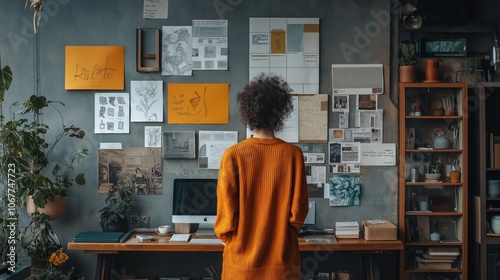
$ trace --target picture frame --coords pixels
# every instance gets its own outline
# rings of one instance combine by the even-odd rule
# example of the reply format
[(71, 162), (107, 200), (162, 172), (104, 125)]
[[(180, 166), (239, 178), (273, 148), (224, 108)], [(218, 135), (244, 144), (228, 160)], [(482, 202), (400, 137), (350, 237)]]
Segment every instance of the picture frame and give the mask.
[(182, 158), (187, 159), (194, 159), (196, 156), (195, 131), (162, 131), (162, 142), (163, 158), (168, 159)]
[(466, 39), (422, 39), (420, 46), (421, 57), (429, 58), (440, 57), (465, 57), (467, 53), (466, 43)]

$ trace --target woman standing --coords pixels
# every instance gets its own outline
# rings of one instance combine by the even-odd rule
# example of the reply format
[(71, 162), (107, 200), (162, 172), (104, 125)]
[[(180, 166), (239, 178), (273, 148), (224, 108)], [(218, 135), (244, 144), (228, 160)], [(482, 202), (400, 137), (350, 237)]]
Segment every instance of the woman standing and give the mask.
[(222, 280), (245, 279), (255, 280), (260, 279), (270, 280), (275, 279), (300, 279), (300, 255), (298, 243), (298, 228), (302, 226), (308, 211), (308, 200), (305, 168), (303, 154), (298, 147), (275, 137), (274, 132), (281, 130), (286, 119), (293, 110), (291, 91), (287, 83), (278, 77), (261, 75), (245, 86), (242, 92), (238, 93), (237, 99), (242, 123), (249, 126), (253, 131), (253, 136), (227, 149), (222, 158), (218, 177), (217, 196), (218, 201), (215, 228), (216, 234), (225, 244), (222, 273)]

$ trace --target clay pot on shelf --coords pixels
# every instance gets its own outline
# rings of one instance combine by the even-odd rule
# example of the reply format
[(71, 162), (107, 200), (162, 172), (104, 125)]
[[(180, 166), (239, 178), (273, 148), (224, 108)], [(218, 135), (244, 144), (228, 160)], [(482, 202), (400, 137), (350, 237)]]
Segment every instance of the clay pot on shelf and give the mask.
[(416, 65), (405, 65), (403, 66), (399, 66), (399, 82), (402, 83), (412, 83), (416, 81)]
[(455, 114), (455, 110), (453, 109), (448, 109), (444, 110), (444, 115), (447, 116), (454, 116)]
[(425, 64), (425, 81), (428, 82), (438, 82), (439, 80), (439, 66), (440, 62), (443, 62), (439, 59), (437, 59), (431, 58), (433, 59), (426, 59)]
[(444, 111), (443, 109), (439, 108), (435, 109), (433, 111), (433, 116), (443, 116), (445, 112)]

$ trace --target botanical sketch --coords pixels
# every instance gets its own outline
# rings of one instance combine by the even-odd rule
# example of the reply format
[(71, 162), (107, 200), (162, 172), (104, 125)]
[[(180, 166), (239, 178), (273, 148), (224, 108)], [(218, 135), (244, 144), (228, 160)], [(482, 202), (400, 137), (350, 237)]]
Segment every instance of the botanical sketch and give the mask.
[(330, 179), (330, 189), (329, 191), (330, 197), (329, 196), (330, 206), (356, 206), (360, 204), (359, 198), (360, 190), (360, 178), (359, 174), (352, 174), (348, 175), (333, 175)]
[(162, 31), (163, 36), (162, 43), (162, 75), (169, 75), (192, 76), (192, 26), (163, 26)]
[(144, 135), (145, 139), (145, 147), (161, 147), (161, 133), (162, 129), (161, 126), (145, 126), (145, 131)]
[(131, 122), (163, 122), (163, 81), (131, 81)]
[(163, 158), (195, 158), (195, 131), (179, 131), (177, 132), (163, 132)]
[(107, 193), (110, 187), (114, 185), (120, 188), (126, 187), (132, 189), (135, 195), (161, 195), (163, 191), (162, 184), (162, 161), (160, 148), (126, 148), (124, 149), (102, 149), (98, 150), (98, 176), (99, 182), (98, 193), (103, 194)]

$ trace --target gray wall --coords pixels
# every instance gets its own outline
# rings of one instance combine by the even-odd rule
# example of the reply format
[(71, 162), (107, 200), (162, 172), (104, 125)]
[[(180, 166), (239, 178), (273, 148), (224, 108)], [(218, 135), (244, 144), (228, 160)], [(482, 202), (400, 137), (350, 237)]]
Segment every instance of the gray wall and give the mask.
[[(52, 223), (65, 245), (77, 232), (89, 230), (100, 230), (96, 212), (103, 206), (104, 197), (97, 194), (97, 151), (100, 142), (122, 142), (124, 147), (142, 147), (144, 126), (153, 124), (131, 123), (130, 133), (125, 135), (93, 134), (94, 91), (64, 91), (64, 48), (68, 45), (125, 45), (125, 92), (130, 91), (130, 80), (162, 80), (166, 83), (188, 83), (205, 82), (230, 84), (230, 123), (226, 125), (167, 125), (166, 121), (160, 125), (166, 130), (237, 130), (242, 140), (246, 133), (239, 121), (234, 95), (248, 82), (248, 17), (320, 17), (321, 64), (320, 69), (320, 93), (331, 94), (331, 63), (384, 63), (386, 91), (378, 100), (379, 106), (384, 109), (384, 143), (396, 143), (398, 138), (397, 121), (397, 107), (391, 102), (389, 78), (390, 44), (389, 5), (387, 0), (333, 1), (329, 0), (300, 1), (238, 0), (169, 0), (169, 18), (165, 20), (147, 20), (142, 18), (142, 1), (118, 0), (99, 1), (95, 0), (78, 1), (74, 0), (46, 0), (38, 36), (40, 57), (40, 81), (42, 94), (66, 104), (61, 110), (67, 125), (75, 124), (83, 128), (88, 134), (82, 141), (65, 141), (58, 146), (54, 160), (61, 161), (72, 151), (79, 147), (88, 147), (91, 152), (91, 157), (77, 168), (85, 171), (88, 178), (86, 186), (73, 188), (68, 199), (68, 207), (65, 216)], [(229, 71), (195, 71), (191, 77), (166, 77), (157, 73), (148, 74), (135, 72), (135, 28), (160, 28), (165, 25), (191, 25), (191, 19), (229, 19)], [(25, 98), (34, 93), (34, 38), (31, 23), (33, 11), (24, 9), (24, 1), (0, 0), (0, 38), (1, 66), (10, 65), (15, 76), (6, 103)], [(330, 207), (326, 199), (315, 199), (317, 204), (317, 227), (332, 228), (335, 221), (375, 219), (387, 219), (397, 224), (397, 167), (371, 167), (362, 169), (361, 205), (353, 207)], [(217, 177), (217, 172), (213, 170), (198, 170), (196, 160), (163, 160), (164, 195), (138, 197), (139, 204), (136, 214), (151, 216), (151, 226), (170, 223), (172, 180), (177, 177)], [(96, 256), (70, 251), (70, 262), (86, 275), (89, 280), (93, 278)], [(45, 121), (56, 129), (59, 125), (57, 116), (47, 113)], [(330, 127), (337, 123), (337, 116), (331, 112), (329, 118)], [(353, 52), (348, 55), (341, 50), (340, 46), (349, 46)]]

